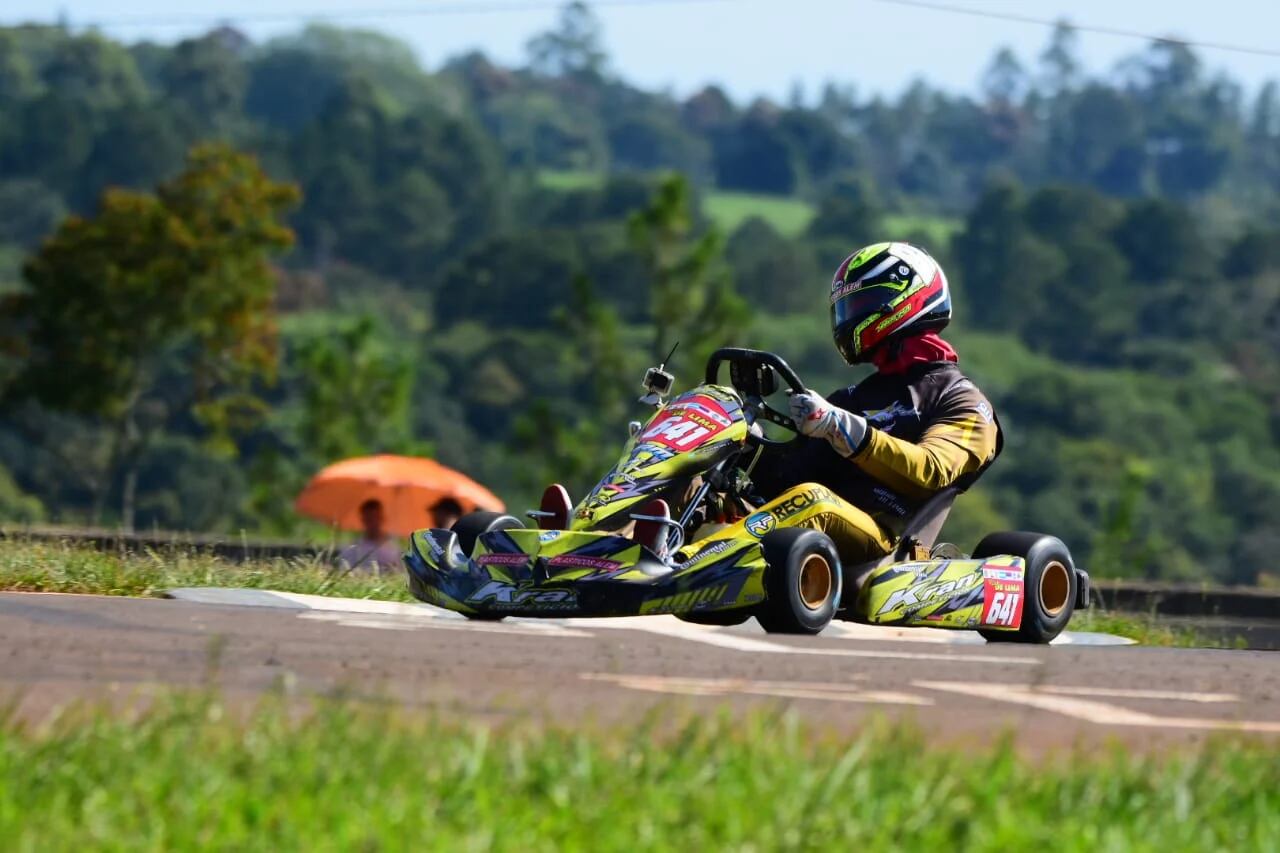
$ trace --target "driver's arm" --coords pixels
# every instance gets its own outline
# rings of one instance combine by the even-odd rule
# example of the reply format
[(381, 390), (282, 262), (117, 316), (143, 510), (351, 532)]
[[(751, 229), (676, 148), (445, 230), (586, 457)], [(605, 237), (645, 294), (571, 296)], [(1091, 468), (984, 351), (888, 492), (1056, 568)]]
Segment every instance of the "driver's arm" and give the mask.
[(939, 403), (935, 415), (917, 443), (903, 440), (868, 425), (862, 417), (834, 406), (813, 392), (792, 395), (792, 413), (801, 431), (807, 435), (826, 438), (839, 454), (847, 458), (874, 479), (897, 491), (908, 493), (932, 493), (951, 485), (963, 476), (980, 470), (996, 453), (998, 429), (986, 400), (971, 382), (957, 384)]
[(949, 411), (929, 425), (917, 443), (901, 440), (873, 427), (868, 428), (862, 447), (849, 459), (868, 475), (892, 489), (909, 494), (913, 492), (936, 492), (953, 484), (963, 476), (979, 471), (995, 454), (998, 428), (989, 414), (991, 409), (968, 408)]

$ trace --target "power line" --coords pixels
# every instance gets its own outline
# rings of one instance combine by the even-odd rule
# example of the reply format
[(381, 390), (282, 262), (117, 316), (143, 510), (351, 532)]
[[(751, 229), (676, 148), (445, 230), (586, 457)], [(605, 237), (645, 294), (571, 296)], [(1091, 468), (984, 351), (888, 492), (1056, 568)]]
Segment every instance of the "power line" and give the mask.
[(1273, 49), (1218, 42), (1192, 41), (1170, 36), (1160, 36), (1140, 31), (1114, 27), (1076, 24), (1069, 21), (1058, 21), (1010, 13), (997, 12), (922, 0), (872, 0), (882, 4), (921, 9), (973, 17), (1052, 27), (1064, 24), (1077, 31), (1183, 45), (1190, 47), (1269, 57), (1280, 57), (1280, 49)]
[[(565, 6), (564, 0), (536, 0), (532, 2), (460, 2), (427, 6), (335, 9), (330, 11), (321, 10), (311, 13), (283, 12), (214, 13), (165, 16), (120, 16), (112, 18), (99, 18), (72, 22), (75, 26), (114, 29), (141, 27), (180, 27), (223, 24), (242, 24), (326, 20), (389, 19), (454, 15), (493, 14), (558, 10)], [(736, 2), (738, 0), (596, 0), (588, 4), (591, 9), (666, 6)]]
[[(252, 12), (237, 14), (194, 14), (163, 17), (137, 16), (92, 19), (84, 22), (73, 21), (76, 25), (106, 29), (145, 27), (176, 27), (304, 21), (309, 20), (367, 20), (459, 15), (496, 14), (556, 10), (564, 7), (564, 0), (531, 0), (523, 3), (510, 0), (496, 0), (492, 2), (458, 2), (426, 6), (336, 9), (309, 14), (296, 12)], [(993, 20), (997, 20), (1052, 28), (1064, 23), (1077, 31), (1135, 39), (1184, 45), (1188, 47), (1272, 58), (1280, 57), (1280, 49), (1211, 41), (1196, 41), (1124, 28), (1076, 23), (1011, 13), (999, 12), (926, 0), (872, 0), (881, 4)], [(739, 3), (743, 0), (595, 0), (587, 5), (593, 9), (670, 6), (719, 3)]]

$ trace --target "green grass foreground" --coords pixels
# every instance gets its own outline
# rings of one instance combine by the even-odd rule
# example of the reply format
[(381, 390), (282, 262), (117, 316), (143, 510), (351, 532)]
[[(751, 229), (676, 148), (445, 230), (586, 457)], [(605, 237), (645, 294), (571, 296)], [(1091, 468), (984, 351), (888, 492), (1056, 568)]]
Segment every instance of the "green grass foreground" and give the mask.
[[(378, 575), (336, 572), (330, 564), (319, 560), (265, 560), (236, 563), (198, 552), (124, 554), (108, 553), (67, 543), (49, 543), (9, 539), (0, 541), (0, 591), (52, 592), (130, 596), (162, 596), (167, 588), (208, 586), (253, 588), (341, 597), (411, 601), (402, 573)], [(1094, 610), (1075, 615), (1070, 630), (1106, 632), (1132, 638), (1145, 645), (1191, 647), (1221, 646), (1218, 642), (1184, 626), (1173, 627), (1153, 616), (1105, 613)]]
[(254, 712), (238, 716), (206, 698), (164, 699), (138, 720), (105, 713), (71, 715), (36, 733), (9, 722), (0, 730), (0, 835), (7, 850), (138, 849), (313, 850), (317, 849), (564, 850), (709, 849), (760, 850), (843, 849), (1028, 850), (1271, 850), (1280, 845), (1280, 754), (1273, 745), (1223, 740), (1184, 754), (1137, 758), (1118, 749), (1034, 759), (1005, 746), (977, 751), (935, 747), (921, 732), (875, 725), (851, 741), (818, 734), (785, 716), (763, 715), (647, 725), (624, 730), (542, 731), (520, 726), (492, 729), (364, 706), (330, 704), (303, 715), (272, 699)]

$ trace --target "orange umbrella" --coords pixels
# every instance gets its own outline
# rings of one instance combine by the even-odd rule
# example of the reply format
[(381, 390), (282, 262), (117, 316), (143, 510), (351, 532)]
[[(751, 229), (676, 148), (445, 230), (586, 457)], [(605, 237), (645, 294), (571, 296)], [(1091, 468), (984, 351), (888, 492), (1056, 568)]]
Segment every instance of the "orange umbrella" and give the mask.
[(390, 455), (378, 455), (348, 459), (328, 466), (315, 475), (297, 498), (294, 506), (300, 513), (348, 530), (362, 530), (359, 508), (368, 499), (378, 499), (384, 506), (388, 533), (407, 535), (415, 530), (432, 526), (431, 507), (444, 498), (453, 498), (468, 512), (476, 509), (505, 510), (503, 502), (487, 489), (464, 475), (431, 459)]

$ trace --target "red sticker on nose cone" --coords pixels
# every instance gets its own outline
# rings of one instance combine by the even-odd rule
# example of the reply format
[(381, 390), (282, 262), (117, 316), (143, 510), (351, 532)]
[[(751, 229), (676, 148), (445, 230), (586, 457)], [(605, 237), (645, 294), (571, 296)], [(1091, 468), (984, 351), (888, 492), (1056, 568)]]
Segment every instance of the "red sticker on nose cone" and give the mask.
[(701, 394), (675, 400), (640, 437), (640, 442), (657, 444), (676, 451), (687, 451), (698, 447), (713, 439), (734, 422), (720, 403), (710, 397)]

